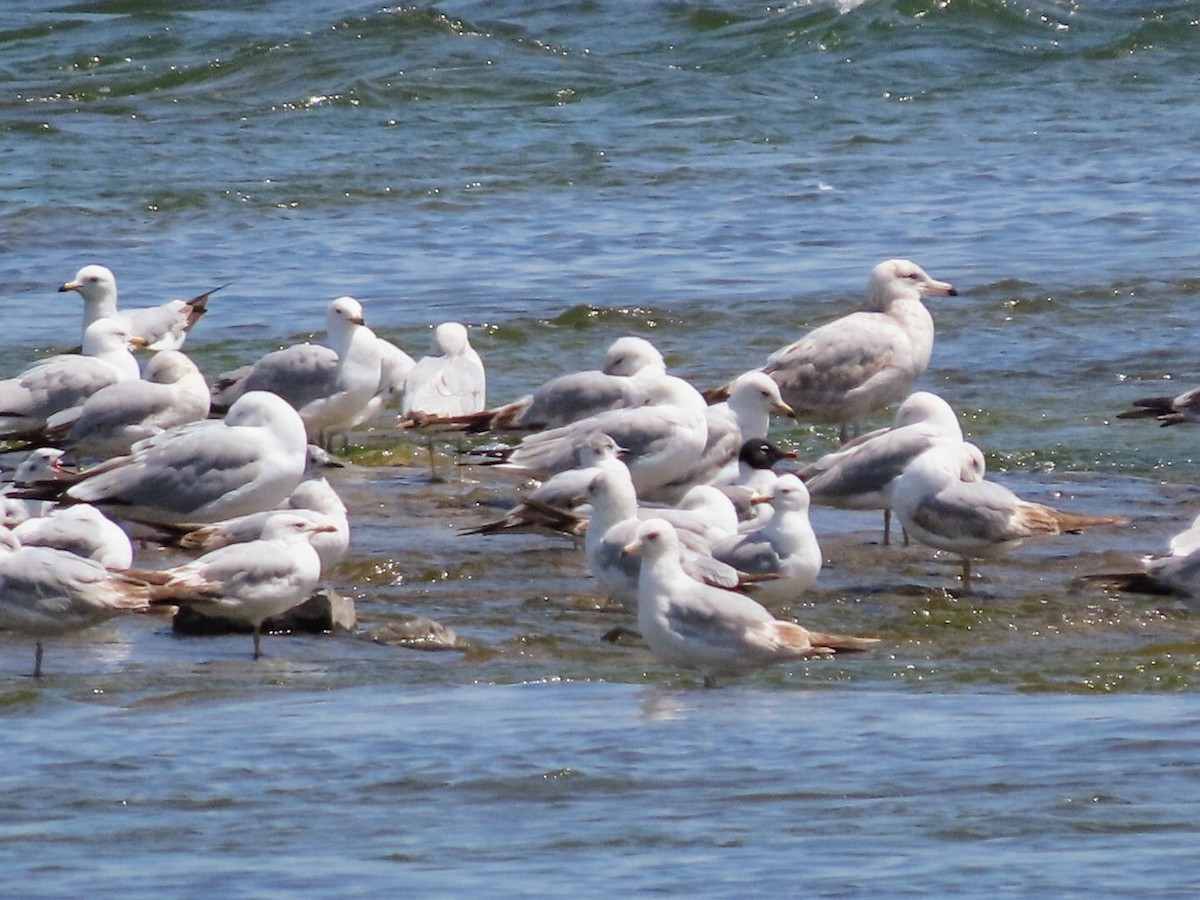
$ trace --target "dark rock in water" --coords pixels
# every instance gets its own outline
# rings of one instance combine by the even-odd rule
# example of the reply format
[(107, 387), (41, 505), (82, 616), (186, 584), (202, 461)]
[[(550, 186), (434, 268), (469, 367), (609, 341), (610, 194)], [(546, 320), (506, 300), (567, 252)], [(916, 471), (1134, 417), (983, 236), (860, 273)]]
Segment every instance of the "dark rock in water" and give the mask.
[[(313, 593), (307, 600), (281, 615), (264, 621), (263, 633), (280, 634), (292, 633), (319, 634), (334, 631), (353, 631), (356, 625), (356, 613), (353, 600), (328, 589), (322, 589)], [(173, 618), (172, 631), (177, 634), (207, 636), (235, 633), (251, 634), (252, 628), (245, 624), (200, 611), (192, 607), (180, 607)]]
[(413, 649), (436, 650), (459, 650), (466, 649), (465, 643), (460, 640), (454, 630), (436, 621), (423, 616), (415, 616), (409, 619), (384, 625), (373, 630), (365, 636), (378, 643), (403, 646)]

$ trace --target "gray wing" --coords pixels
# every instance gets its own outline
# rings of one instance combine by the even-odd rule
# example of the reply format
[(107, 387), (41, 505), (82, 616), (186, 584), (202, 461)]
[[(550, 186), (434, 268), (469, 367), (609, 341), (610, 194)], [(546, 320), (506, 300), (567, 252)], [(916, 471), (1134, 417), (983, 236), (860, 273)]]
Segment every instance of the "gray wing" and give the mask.
[(70, 497), (90, 503), (162, 509), (181, 517), (197, 515), (202, 508), (222, 498), (234, 496), (261, 473), (266, 465), (257, 442), (217, 422), (205, 422), (209, 427), (186, 430), (165, 440), (150, 439), (148, 449), (125, 458), (123, 463), (82, 480), (67, 490)]
[(858, 500), (884, 503), (883, 499), (874, 497), (887, 489), (900, 475), (908, 464), (937, 441), (934, 436), (923, 430), (906, 431), (900, 429), (859, 445), (849, 451), (838, 453), (839, 459), (827, 466), (825, 470), (805, 482), (814, 502), (831, 505)]
[(603, 412), (631, 405), (635, 392), (629, 378), (605, 374), (597, 370), (569, 374), (548, 382), (534, 392), (526, 409), (516, 418), (516, 423), (524, 427), (551, 428), (567, 424)]
[(322, 345), (300, 343), (266, 355), (257, 362), (243, 383), (242, 391), (263, 390), (277, 394), (298, 410), (314, 401), (326, 398), (337, 390), (338, 357), (335, 351)]
[(914, 523), (932, 534), (955, 540), (970, 540), (985, 544), (995, 544), (1028, 536), (1025, 532), (1013, 529), (1013, 520), (1019, 500), (1006, 487), (990, 482), (955, 482), (921, 503), (912, 518)]
[(117, 372), (111, 365), (98, 359), (80, 355), (63, 355), (49, 358), (27, 370), (15, 379), (0, 383), (0, 416), (14, 415), (35, 417), (43, 419), (54, 413), (80, 404), (93, 394), (118, 380)]
[(742, 572), (753, 574), (778, 574), (782, 567), (782, 560), (777, 552), (766, 538), (757, 533), (737, 536), (717, 543), (713, 548), (713, 556)]

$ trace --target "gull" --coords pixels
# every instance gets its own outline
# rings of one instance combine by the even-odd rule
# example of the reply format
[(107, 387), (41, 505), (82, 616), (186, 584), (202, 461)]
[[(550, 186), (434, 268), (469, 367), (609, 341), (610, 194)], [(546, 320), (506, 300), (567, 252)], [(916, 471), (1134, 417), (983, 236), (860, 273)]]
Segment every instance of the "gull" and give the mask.
[(806, 484), (813, 504), (846, 509), (882, 509), (884, 513), (884, 545), (890, 544), (891, 498), (894, 486), (907, 465), (927, 449), (939, 445), (955, 445), (962, 442), (963, 436), (956, 413), (943, 399), (930, 392), (918, 391), (906, 398), (897, 411), (892, 425), (860, 436), (801, 470), (798, 475)]
[(769, 429), (771, 414), (793, 417), (792, 408), (782, 400), (778, 385), (765, 373), (756, 370), (739, 375), (730, 385), (727, 400), (708, 406), (706, 413), (706, 444), (699, 460), (687, 473), (672, 482), (672, 486), (684, 489), (694, 483), (732, 483), (737, 477), (738, 454), (747, 439), (765, 439)]
[(1086, 575), (1079, 579), (1082, 583), (1097, 584), (1114, 590), (1148, 594), (1190, 597), (1200, 596), (1200, 546), (1200, 515), (1187, 529), (1170, 539), (1168, 553), (1161, 555), (1148, 555), (1142, 558), (1140, 571)]
[(606, 351), (601, 369), (577, 372), (560, 376), (543, 384), (531, 394), (504, 406), (477, 414), (469, 425), (478, 430), (523, 429), (540, 430), (563, 426), (605, 411), (643, 405), (649, 399), (648, 390), (657, 378), (666, 374), (666, 366), (660, 351), (648, 340), (635, 336), (624, 336), (615, 340)]
[[(636, 561), (624, 553), (625, 547), (634, 537), (641, 521), (636, 493), (630, 475), (613, 468), (601, 470), (592, 478), (584, 499), (593, 508), (584, 539), (585, 553), (590, 570), (607, 594), (628, 609), (635, 609), (637, 602), (638, 565)], [(739, 584), (739, 574), (731, 567), (712, 558), (702, 546), (679, 543), (678, 547), (681, 563), (691, 575), (700, 580), (731, 588)]]
[(99, 265), (89, 265), (80, 269), (73, 280), (65, 283), (58, 288), (59, 292), (77, 291), (84, 301), (83, 327), (84, 333), (91, 323), (102, 318), (123, 321), (132, 334), (144, 341), (153, 350), (179, 350), (196, 321), (205, 313), (210, 295), (221, 288), (215, 288), (188, 300), (173, 300), (155, 307), (118, 311), (116, 282), (113, 273), (106, 267)]
[(868, 649), (878, 639), (813, 632), (794, 622), (779, 620), (754, 600), (739, 593), (703, 584), (690, 577), (679, 564), (679, 540), (671, 524), (659, 518), (642, 522), (624, 551), (641, 557), (637, 588), (638, 628), (653, 653), (666, 663), (700, 670), (706, 687), (714, 687), (717, 676), (737, 675), (773, 663)]
[(485, 408), (486, 376), (482, 360), (470, 344), (467, 328), (459, 322), (444, 322), (435, 329), (431, 354), (421, 358), (408, 374), (400, 407), (401, 417), (422, 422), (426, 419), (461, 416), (480, 412)]
[(516, 446), (495, 450), (482, 449), (471, 454), (487, 457), (482, 463), (522, 472), (536, 478), (545, 478), (574, 466), (579, 446), (597, 432), (609, 435), (622, 449), (639, 497), (650, 499), (676, 499), (691, 485), (677, 483), (695, 469), (703, 452), (707, 437), (707, 404), (695, 388), (682, 379), (666, 375), (657, 386), (655, 402), (640, 407), (607, 411), (567, 425), (527, 435)]
[(1200, 386), (1174, 396), (1159, 396), (1143, 398), (1133, 401), (1133, 408), (1118, 414), (1117, 418), (1125, 419), (1148, 418), (1156, 418), (1163, 427), (1179, 424), (1200, 422)]
[(709, 552), (714, 545), (736, 535), (739, 527), (738, 514), (733, 502), (723, 491), (713, 485), (699, 484), (689, 489), (674, 506), (649, 505), (639, 506), (638, 515), (640, 519), (659, 518), (669, 521), (684, 538), (688, 546), (697, 547)]
[(778, 382), (784, 400), (793, 408), (798, 422), (839, 424), (844, 443), (852, 425), (871, 413), (906, 397), (929, 363), (934, 339), (934, 323), (921, 298), (930, 295), (957, 295), (951, 284), (935, 280), (910, 260), (892, 259), (877, 264), (869, 281), (865, 308), (819, 327), (770, 356), (763, 370)]
[(28, 519), (12, 528), (12, 532), (24, 547), (40, 546), (57, 548), (94, 561), (108, 569), (127, 569), (132, 565), (133, 547), (125, 531), (96, 508), (88, 504), (76, 504), (70, 506), (53, 508), (44, 516)]
[(348, 514), (345, 504), (325, 476), (326, 469), (342, 467), (342, 463), (318, 446), (308, 445), (304, 478), (280, 507), (187, 529), (176, 541), (184, 549), (206, 552), (235, 543), (243, 543), (262, 538), (266, 524), (280, 512), (287, 511), (308, 519), (317, 524), (332, 526), (332, 530), (313, 533), (310, 541), (320, 557), (322, 572), (328, 572), (342, 560), (347, 552), (350, 538)]
[(789, 473), (779, 476), (774, 485), (769, 500), (774, 512), (759, 529), (724, 539), (711, 547), (713, 556), (742, 572), (757, 575), (774, 575), (779, 577), (755, 585), (755, 595), (771, 601), (791, 600), (814, 584), (822, 568), (822, 553), (809, 519), (809, 494), (803, 482), (795, 475)]
[(269, 391), (283, 398), (298, 411), (306, 427), (311, 442), (326, 446), (333, 436), (346, 432), (362, 415), (380, 386), (382, 368), (379, 338), (364, 324), (362, 305), (352, 297), (342, 296), (329, 303), (326, 315), (327, 344), (298, 344), (267, 354), (251, 366), (220, 376), (214, 388), (214, 403), (219, 406), (240, 392)]
[(78, 630), (125, 611), (145, 611), (149, 602), (149, 586), (139, 580), (109, 570), (97, 562), (51, 547), (24, 547), (12, 532), (0, 529), (0, 628), (31, 635), (36, 639), (34, 678), (42, 676), (43, 638)]
[(218, 548), (188, 563), (161, 571), (130, 570), (131, 575), (151, 582), (151, 605), (193, 606), (200, 612), (218, 616), (250, 627), (254, 635), (254, 660), (261, 657), (260, 639), (262, 623), (267, 619), (281, 614), (304, 601), (316, 587), (321, 575), (320, 559), (310, 540), (314, 535), (333, 530), (334, 526), (315, 522), (294, 513), (280, 512), (270, 518), (264, 527), (261, 539)]
[(135, 444), (131, 453), (87, 469), (66, 492), (68, 499), (95, 504), (114, 518), (160, 524), (205, 523), (272, 508), (282, 503), (301, 481), (305, 468), (307, 443), (305, 427), (297, 412), (283, 399), (266, 391), (249, 391), (237, 399), (223, 420), (208, 420), (178, 426)]
[(178, 425), (205, 419), (210, 411), (209, 389), (202, 374), (195, 364), (179, 350), (161, 350), (150, 359), (141, 379), (119, 381), (102, 388), (89, 396), (78, 406), (56, 413), (48, 418), (45, 433), (48, 439), (62, 442), (71, 448), (72, 457), (104, 459), (128, 453), (134, 443)]
[(59, 448), (36, 448), (29, 452), (16, 469), (11, 482), (0, 493), (0, 525), (10, 527), (28, 519), (46, 515), (54, 503), (52, 498), (61, 493), (67, 483), (76, 479), (76, 473), (63, 465), (64, 451)]
[(954, 445), (940, 445), (925, 451), (908, 465), (894, 487), (892, 501), (894, 511), (909, 535), (922, 544), (955, 553), (961, 557), (964, 590), (970, 591), (971, 559), (997, 557), (1032, 537), (1078, 532), (1085, 527), (1120, 524), (1125, 521), (1117, 517), (1078, 515), (1022, 499), (1002, 485), (984, 480), (984, 458), (978, 447), (968, 441)]
[(0, 382), (0, 435), (25, 436), (39, 433), (54, 414), (81, 404), (90, 396), (108, 385), (139, 379), (140, 373), (137, 361), (129, 349), (131, 344), (140, 345), (142, 340), (132, 337), (125, 325), (106, 319), (92, 323), (85, 332), (81, 354), (63, 354), (41, 359), (16, 376)]

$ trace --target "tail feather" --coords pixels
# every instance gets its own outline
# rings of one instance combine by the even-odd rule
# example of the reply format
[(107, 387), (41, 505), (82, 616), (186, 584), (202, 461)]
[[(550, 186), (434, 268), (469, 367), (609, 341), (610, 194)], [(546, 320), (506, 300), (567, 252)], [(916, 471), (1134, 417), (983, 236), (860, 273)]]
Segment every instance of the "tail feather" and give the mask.
[(828, 649), (837, 652), (865, 652), (881, 642), (878, 638), (809, 631), (809, 640), (814, 646)]
[(189, 311), (185, 330), (189, 331), (195, 324), (207, 311), (207, 305), (210, 295), (228, 286), (231, 282), (218, 286), (184, 302)]
[(775, 625), (775, 634), (789, 648), (806, 656), (827, 656), (839, 652), (861, 652), (869, 649), (880, 642), (877, 638), (854, 636), (810, 631), (799, 624), (776, 620)]
[(504, 518), (459, 531), (459, 535), (476, 535), (507, 534), (528, 532), (547, 533), (554, 535), (573, 538), (582, 536), (586, 531), (588, 518), (567, 510), (530, 498), (524, 501)]
[(1083, 515), (1071, 513), (1054, 509), (1055, 520), (1060, 530), (1065, 533), (1079, 533), (1083, 528), (1127, 524), (1128, 520), (1123, 517)]

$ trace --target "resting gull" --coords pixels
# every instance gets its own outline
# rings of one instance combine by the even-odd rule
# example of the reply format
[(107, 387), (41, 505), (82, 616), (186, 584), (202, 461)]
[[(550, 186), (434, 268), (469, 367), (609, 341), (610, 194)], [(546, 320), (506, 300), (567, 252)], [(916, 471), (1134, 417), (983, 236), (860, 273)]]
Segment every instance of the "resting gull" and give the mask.
[(180, 351), (164, 350), (155, 354), (147, 364), (141, 379), (121, 381), (107, 386), (92, 394), (80, 405), (53, 415), (47, 420), (46, 439), (62, 442), (70, 448), (73, 458), (103, 459), (128, 453), (133, 444), (177, 425), (201, 420), (207, 417), (210, 409), (209, 389), (203, 375), (194, 363)]
[(207, 420), (179, 426), (135, 444), (130, 455), (119, 457), (84, 471), (79, 480), (65, 491), (70, 499), (92, 503), (114, 518), (165, 524), (191, 522), (206, 523), (272, 508), (281, 504), (303, 479), (307, 449), (305, 427), (297, 412), (284, 399), (265, 391), (249, 391), (238, 398), (223, 420)]
[(773, 601), (792, 601), (815, 583), (822, 567), (822, 552), (809, 519), (809, 494), (803, 482), (795, 475), (789, 473), (779, 476), (772, 488), (769, 502), (773, 511), (760, 528), (728, 538), (715, 544), (712, 549), (713, 556), (742, 572), (757, 575), (779, 576), (755, 586), (754, 595)]
[(419, 421), (423, 419), (462, 416), (482, 411), (486, 404), (486, 376), (483, 362), (470, 343), (467, 328), (459, 322), (444, 322), (435, 329), (431, 354), (421, 358), (408, 373), (400, 408), (401, 416)]
[(51, 416), (64, 410), (80, 405), (90, 396), (110, 384), (139, 379), (139, 364), (129, 349), (131, 344), (142, 344), (141, 340), (131, 336), (126, 326), (113, 320), (105, 319), (92, 323), (85, 332), (81, 354), (63, 354), (49, 357), (34, 363), (18, 375), (0, 382), (0, 434), (21, 437), (39, 434)]

